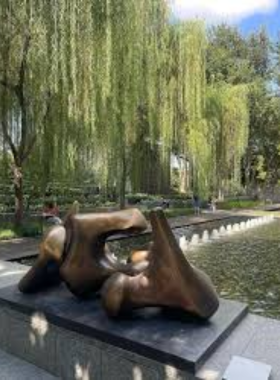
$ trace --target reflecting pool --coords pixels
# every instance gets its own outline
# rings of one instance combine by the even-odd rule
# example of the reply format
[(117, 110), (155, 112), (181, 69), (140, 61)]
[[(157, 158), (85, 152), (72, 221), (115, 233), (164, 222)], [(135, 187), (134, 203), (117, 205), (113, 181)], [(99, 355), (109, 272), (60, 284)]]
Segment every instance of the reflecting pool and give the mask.
[(192, 248), (185, 253), (189, 261), (206, 272), (210, 276), (218, 291), (221, 297), (243, 301), (249, 304), (251, 312), (258, 314), (280, 319), (280, 221), (276, 220), (270, 223), (258, 226), (230, 235), (221, 237), (208, 244), (203, 244), (196, 247)]
[[(194, 224), (189, 226), (174, 228), (173, 232), (177, 239), (179, 241), (182, 236), (186, 237), (189, 241), (193, 235), (197, 235), (202, 236), (204, 231), (207, 230), (209, 233), (215, 229), (218, 229), (222, 226), (226, 226), (229, 224), (240, 223), (238, 222), (246, 221), (249, 217), (237, 216), (217, 220), (204, 222), (199, 224)], [(123, 239), (110, 242), (108, 244), (112, 252), (114, 252), (119, 258), (124, 259), (128, 256), (132, 249), (136, 249), (141, 248), (146, 244), (151, 241), (151, 234), (146, 234), (135, 237), (131, 237)]]

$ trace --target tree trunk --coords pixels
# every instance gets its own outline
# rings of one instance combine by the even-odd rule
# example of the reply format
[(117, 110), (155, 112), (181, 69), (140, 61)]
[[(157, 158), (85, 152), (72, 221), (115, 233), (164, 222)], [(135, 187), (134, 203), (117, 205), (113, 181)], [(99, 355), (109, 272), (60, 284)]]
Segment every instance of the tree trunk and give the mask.
[(188, 162), (184, 159), (180, 159), (179, 164), (180, 162), (179, 169), (179, 193), (183, 194), (187, 194), (187, 193), (189, 189), (189, 182), (190, 178), (189, 171)]
[(249, 190), (251, 185), (251, 155), (250, 148), (249, 146), (247, 153), (244, 164), (244, 179), (246, 191), (248, 193)]
[(224, 201), (225, 195), (225, 189), (224, 180), (220, 178), (218, 178), (218, 200), (220, 201)]
[(17, 166), (16, 165), (13, 169), (14, 182), (15, 198), (15, 226), (19, 228), (22, 224), (24, 209), (24, 205), (23, 186), (23, 182), (21, 168)]
[(125, 203), (126, 185), (127, 172), (126, 159), (126, 152), (124, 147), (123, 150), (122, 159), (121, 172), (121, 176), (119, 186), (119, 203), (120, 209), (125, 209), (126, 201)]

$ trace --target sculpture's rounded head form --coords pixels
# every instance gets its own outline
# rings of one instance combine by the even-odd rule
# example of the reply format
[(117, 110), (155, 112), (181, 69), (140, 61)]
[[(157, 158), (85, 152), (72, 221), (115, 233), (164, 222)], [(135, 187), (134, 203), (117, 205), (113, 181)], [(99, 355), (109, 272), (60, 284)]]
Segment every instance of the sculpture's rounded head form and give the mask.
[(54, 226), (47, 231), (43, 238), (43, 240), (40, 245), (40, 253), (37, 260), (33, 266), (20, 281), (18, 285), (19, 290), (24, 293), (33, 293), (53, 285), (60, 283), (59, 267), (61, 263), (66, 235), (65, 228), (62, 226)]
[(43, 240), (40, 245), (40, 256), (47, 257), (54, 260), (60, 260), (62, 257), (62, 253), (63, 253), (66, 236), (66, 232), (64, 226), (60, 225), (56, 226), (55, 226), (48, 230), (43, 239)]
[(140, 210), (136, 208), (133, 209), (122, 211), (121, 212), (127, 213), (128, 222), (127, 226), (130, 232), (137, 233), (139, 233), (145, 231), (148, 227), (147, 221), (146, 219)]

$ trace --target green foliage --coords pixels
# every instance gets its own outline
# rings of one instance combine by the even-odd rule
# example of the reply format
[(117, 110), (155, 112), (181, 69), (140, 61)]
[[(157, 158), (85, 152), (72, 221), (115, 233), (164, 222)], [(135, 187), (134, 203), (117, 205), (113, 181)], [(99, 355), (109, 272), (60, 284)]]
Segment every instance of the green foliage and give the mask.
[(271, 54), (271, 42), (267, 33), (265, 29), (261, 26), (260, 30), (254, 33), (249, 37), (248, 44), (248, 54), (250, 65), (253, 71), (253, 77), (254, 79), (258, 77), (264, 79), (268, 79), (272, 69)]
[(267, 175), (266, 171), (264, 170), (264, 166), (265, 160), (263, 156), (262, 155), (258, 155), (256, 158), (256, 165), (257, 179), (261, 180), (265, 180)]
[(29, 222), (24, 224), (19, 228), (15, 228), (11, 223), (4, 223), (6, 224), (0, 226), (0, 240), (7, 240), (22, 237), (36, 237), (42, 234), (42, 225), (38, 222)]
[(246, 150), (248, 142), (249, 124), (248, 101), (247, 95), (248, 91), (246, 86), (242, 85), (235, 86), (221, 82), (208, 88), (206, 108), (207, 119), (210, 125), (209, 143), (212, 143), (212, 188), (216, 193), (223, 194), (226, 192), (230, 192), (230, 188), (235, 184), (240, 185), (241, 167), (241, 160)]
[(11, 228), (7, 227), (1, 227), (0, 230), (0, 240), (7, 240), (12, 239), (18, 237), (17, 233)]
[[(207, 192), (209, 188), (208, 167), (210, 159), (210, 153), (207, 142), (208, 136), (208, 124), (204, 117), (205, 105), (206, 82), (205, 71), (206, 69), (205, 64), (206, 48), (207, 44), (205, 27), (203, 22), (197, 21), (192, 21), (181, 25), (178, 28), (178, 66), (178, 86), (177, 111), (176, 119), (180, 122), (175, 127), (175, 134), (177, 138), (175, 145), (179, 151), (186, 155), (191, 163), (193, 176), (193, 184), (195, 191), (203, 195)], [(204, 149), (200, 149), (203, 145)]]
[(280, 142), (280, 99), (273, 93), (267, 90), (267, 83), (263, 80), (259, 80), (250, 85), (249, 98), (250, 122), (250, 128), (249, 145), (247, 151), (246, 158), (247, 170), (251, 172), (252, 180), (253, 183), (262, 182), (260, 183), (266, 182), (275, 185), (279, 177), (278, 169), (280, 164), (279, 150), (278, 149)]
[[(262, 170), (267, 173), (265, 180), (276, 179), (280, 159), (278, 154), (279, 98), (269, 94), (267, 82), (274, 78), (279, 79), (279, 44), (275, 47), (273, 60), (270, 41), (264, 28), (245, 39), (237, 28), (223, 24), (212, 27), (208, 33), (202, 21), (170, 23), (170, 10), (165, 0), (65, 0), (55, 1), (3, 0), (0, 5), (0, 120), (2, 129), (0, 135), (0, 178), (13, 184), (10, 171), (11, 164), (15, 163), (21, 169), (23, 201), (26, 209), (33, 210), (42, 206), (49, 186), (53, 187), (51, 192), (61, 204), (71, 204), (75, 198), (82, 204), (98, 206), (110, 195), (113, 201), (119, 196), (123, 204), (127, 189), (133, 193), (170, 194), (172, 178), (170, 163), (171, 152), (183, 156), (190, 166), (190, 188), (184, 191), (196, 192), (205, 197), (210, 193), (232, 191), (241, 186), (243, 172), (247, 172), (248, 182), (252, 176), (258, 180), (258, 155), (263, 157)], [(89, 194), (75, 189), (75, 184), (92, 184), (99, 187), (101, 195)], [(7, 197), (4, 207), (11, 208), (12, 197)], [(272, 62), (275, 62), (274, 73), (272, 78)], [(244, 157), (249, 135), (249, 146)], [(182, 189), (177, 180), (176, 189)]]
[(252, 209), (252, 208), (264, 205), (264, 203), (263, 201), (245, 200), (226, 200), (228, 201), (220, 202), (218, 203), (217, 207), (220, 209), (228, 210), (235, 209)]
[[(189, 208), (175, 208), (165, 209), (164, 212), (167, 218), (171, 218), (176, 217), (193, 215), (194, 213), (194, 212), (193, 208), (187, 207)], [(143, 213), (147, 219), (149, 219), (150, 211), (147, 210), (146, 212), (144, 209)]]
[(16, 230), (18, 236), (27, 237), (34, 237), (38, 236), (42, 234), (42, 225), (38, 222), (39, 223), (32, 222), (34, 223), (29, 222), (31, 223), (24, 224), (20, 227), (22, 228)]
[(207, 79), (208, 83), (224, 81), (228, 83), (234, 84), (247, 83), (251, 81), (252, 75), (252, 70), (248, 54), (248, 48), (246, 42), (237, 28), (226, 24), (221, 24), (211, 28), (208, 33), (209, 43), (207, 51)]

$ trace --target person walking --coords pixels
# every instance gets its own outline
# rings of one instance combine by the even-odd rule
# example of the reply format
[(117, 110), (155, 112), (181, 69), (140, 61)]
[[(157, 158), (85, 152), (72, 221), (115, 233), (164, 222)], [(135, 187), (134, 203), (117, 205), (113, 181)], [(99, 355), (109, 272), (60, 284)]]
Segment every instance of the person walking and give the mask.
[(194, 211), (195, 215), (199, 215), (201, 212), (201, 206), (199, 197), (196, 193), (193, 197), (193, 203)]
[(45, 204), (42, 215), (45, 221), (50, 224), (54, 225), (58, 225), (62, 224), (62, 221), (59, 216), (59, 209), (57, 205), (54, 201), (49, 201), (45, 203)]

